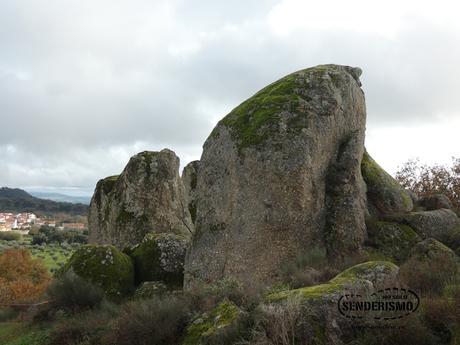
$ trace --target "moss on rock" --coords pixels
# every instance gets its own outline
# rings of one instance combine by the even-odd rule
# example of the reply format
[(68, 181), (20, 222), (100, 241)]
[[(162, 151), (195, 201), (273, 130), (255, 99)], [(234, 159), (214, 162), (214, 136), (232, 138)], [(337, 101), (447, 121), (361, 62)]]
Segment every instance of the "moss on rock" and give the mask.
[[(289, 113), (288, 130), (296, 133), (309, 126), (305, 115), (310, 110), (314, 110), (317, 114), (324, 115), (328, 114), (336, 105), (326, 101), (322, 102), (321, 108), (316, 108), (313, 104), (321, 95), (313, 94), (317, 90), (323, 90), (343, 82), (343, 74), (340, 70), (341, 66), (329, 65), (320, 65), (290, 74), (267, 86), (245, 101), (229, 113), (220, 123), (229, 128), (232, 136), (236, 140), (239, 151), (249, 146), (254, 146), (262, 143), (271, 138), (273, 133), (278, 132), (282, 113)], [(210, 136), (218, 135), (215, 129)], [(313, 90), (313, 93), (306, 92), (305, 89)]]
[(219, 339), (219, 337), (222, 333), (227, 331), (231, 328), (237, 329), (239, 326), (239, 322), (245, 314), (242, 310), (229, 300), (226, 299), (219, 304), (209, 313), (205, 313), (195, 320), (192, 324), (188, 326), (183, 344), (184, 345), (196, 345), (213, 343), (212, 339)]
[(126, 251), (129, 256), (133, 259), (135, 272), (136, 285), (146, 281), (162, 281), (172, 288), (181, 288), (183, 284), (183, 273), (186, 249), (188, 245), (188, 239), (181, 235), (169, 234), (148, 234), (141, 243), (133, 247)]
[(367, 230), (369, 238), (369, 244), (378, 250), (378, 252), (386, 256), (390, 257), (398, 262), (401, 262), (405, 260), (413, 246), (418, 242), (422, 240), (410, 226), (402, 224), (380, 221), (373, 222), (367, 222)]
[(411, 259), (424, 260), (430, 260), (428, 261), (448, 259), (449, 261), (456, 262), (459, 260), (453, 250), (446, 246), (442, 243), (433, 238), (429, 238), (425, 240), (416, 244), (413, 248), (410, 254)]
[(367, 192), (368, 200), (377, 210), (381, 214), (388, 214), (404, 212), (410, 212), (413, 208), (413, 203), (410, 196), (400, 184), (375, 162), (369, 154), (365, 150), (361, 165), (361, 171), (365, 182), (367, 186)]
[(267, 298), (270, 301), (280, 301), (296, 295), (300, 296), (304, 299), (329, 299), (331, 296), (339, 294), (346, 289), (352, 288), (354, 289), (368, 286), (369, 282), (375, 286), (379, 286), (388, 282), (394, 282), (399, 271), (399, 267), (389, 261), (368, 261), (354, 266), (342, 272), (325, 284), (278, 292), (268, 295)]
[(77, 250), (67, 262), (61, 271), (63, 273), (71, 269), (80, 277), (102, 288), (106, 295), (112, 298), (116, 298), (129, 293), (133, 290), (134, 282), (134, 273), (133, 264), (130, 258), (115, 247), (110, 245), (85, 245)]

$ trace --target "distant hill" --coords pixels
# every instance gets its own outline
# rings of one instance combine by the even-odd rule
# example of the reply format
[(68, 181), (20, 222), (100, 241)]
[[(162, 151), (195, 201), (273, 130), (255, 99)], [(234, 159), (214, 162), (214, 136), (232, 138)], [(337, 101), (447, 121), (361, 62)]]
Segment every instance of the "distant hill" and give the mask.
[(32, 191), (28, 192), (29, 194), (37, 198), (50, 200), (59, 202), (78, 203), (88, 205), (90, 204), (91, 196), (73, 196), (65, 194), (59, 193), (42, 192), (36, 191)]
[(1, 187), (0, 190), (0, 211), (7, 212), (32, 212), (48, 214), (65, 213), (73, 215), (82, 215), (86, 216), (88, 211), (88, 206), (81, 203), (59, 202), (35, 197), (23, 190), (5, 187)]

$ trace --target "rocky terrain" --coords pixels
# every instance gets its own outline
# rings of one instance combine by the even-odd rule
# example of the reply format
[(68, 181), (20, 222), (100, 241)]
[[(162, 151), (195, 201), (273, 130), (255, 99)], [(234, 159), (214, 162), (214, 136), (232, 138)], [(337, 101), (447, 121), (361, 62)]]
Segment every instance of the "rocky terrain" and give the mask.
[[(438, 267), (452, 267), (457, 272), (460, 249), (460, 220), (442, 195), (419, 200), (379, 166), (365, 150), (366, 110), (364, 93), (361, 88), (361, 69), (335, 65), (322, 65), (293, 73), (269, 85), (234, 109), (218, 123), (204, 144), (202, 158), (187, 165), (179, 177), (179, 160), (172, 151), (143, 152), (133, 157), (120, 175), (106, 178), (98, 182), (90, 207), (89, 224), (91, 245), (78, 251), (66, 266), (101, 286), (111, 295), (120, 296), (138, 287), (143, 295), (149, 286), (154, 290), (211, 291), (224, 282), (234, 282), (246, 292), (257, 290), (266, 291), (257, 308), (267, 322), (276, 313), (291, 313), (293, 298), (301, 307), (297, 310), (304, 334), (314, 344), (358, 344), (348, 327), (350, 321), (336, 311), (339, 297), (348, 294), (372, 295), (380, 289), (399, 288), (401, 284), (399, 266), (408, 263), (437, 263)], [(187, 328), (183, 344), (212, 344), (217, 336), (247, 317), (247, 310), (225, 299), (211, 311), (200, 316)], [(324, 251), (328, 267), (341, 267), (345, 270), (306, 286), (295, 287), (285, 284), (286, 267), (299, 261), (300, 256)], [(307, 263), (306, 272), (313, 277), (319, 276), (322, 268)], [(346, 265), (351, 256), (368, 259)], [(286, 344), (266, 341), (257, 344)]]

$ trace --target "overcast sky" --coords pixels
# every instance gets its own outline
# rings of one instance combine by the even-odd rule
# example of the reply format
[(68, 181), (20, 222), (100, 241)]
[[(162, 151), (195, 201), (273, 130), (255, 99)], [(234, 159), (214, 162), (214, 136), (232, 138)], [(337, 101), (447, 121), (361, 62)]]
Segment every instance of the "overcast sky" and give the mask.
[(378, 2), (362, 0), (335, 1), (265, 0), (205, 1), (163, 0), (5, 0), (0, 3), (0, 185), (33, 189), (59, 188), (65, 191), (91, 193), (98, 179), (121, 172), (131, 155), (144, 150), (173, 149), (181, 159), (182, 165), (201, 156), (201, 146), (217, 121), (245, 99), (267, 84), (291, 72), (317, 64), (334, 63), (361, 67), (364, 72), (361, 78), (366, 95), (368, 115), (366, 145), (372, 156), (391, 173), (406, 159), (417, 157), (426, 162), (448, 162), (451, 156), (460, 156), (459, 133), (460, 123), (460, 33), (459, 8), (454, 1), (412, 1), (390, 0)]

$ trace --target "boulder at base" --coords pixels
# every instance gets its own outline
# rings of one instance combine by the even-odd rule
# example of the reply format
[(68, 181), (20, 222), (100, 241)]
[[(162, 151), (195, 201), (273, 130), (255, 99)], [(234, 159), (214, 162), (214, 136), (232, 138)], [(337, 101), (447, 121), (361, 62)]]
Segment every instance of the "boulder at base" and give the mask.
[(422, 240), (422, 239), (410, 226), (402, 224), (380, 221), (375, 221), (371, 222), (367, 222), (368, 242), (371, 246), (377, 249), (379, 253), (392, 258), (398, 262), (403, 262), (407, 257), (414, 245)]
[(181, 288), (183, 284), (185, 254), (189, 241), (187, 237), (173, 234), (149, 234), (141, 243), (125, 251), (128, 253), (133, 260), (135, 270), (136, 284), (148, 281), (162, 281), (169, 286), (173, 288)]
[(428, 210), (449, 209), (453, 209), (452, 205), (448, 197), (442, 194), (435, 194), (426, 197), (420, 200), (420, 204)]
[(450, 237), (452, 233), (460, 224), (460, 220), (452, 210), (446, 209), (440, 209), (438, 210), (412, 212), (408, 214), (392, 216), (388, 219), (409, 225), (418, 235), (424, 239), (429, 238), (434, 238), (444, 243), (445, 242), (450, 241)]
[(107, 178), (99, 181), (92, 199), (89, 212), (89, 243), (112, 244), (121, 249), (140, 242), (148, 232), (178, 234), (189, 237), (193, 231), (193, 226), (187, 206), (184, 187), (179, 176), (179, 159), (172, 150), (165, 149), (159, 152), (142, 152), (132, 157), (121, 175)]
[(241, 104), (218, 123), (204, 144), (197, 181), (195, 234), (186, 259), (185, 287), (189, 288), (227, 278), (233, 278), (248, 286), (274, 283), (279, 280), (282, 263), (294, 258), (302, 251), (315, 246), (325, 246), (333, 257), (339, 258), (344, 255), (359, 251), (366, 235), (365, 223), (366, 203), (365, 187), (360, 168), (363, 150), (366, 114), (364, 95), (360, 87), (361, 69), (334, 65), (323, 65), (293, 73), (269, 85)]
[(116, 298), (132, 292), (134, 285), (134, 269), (131, 259), (126, 255), (113, 246), (107, 245), (85, 245), (76, 251), (62, 268), (62, 272), (64, 273), (71, 269), (76, 274), (82, 278), (102, 288), (106, 295), (112, 298)]
[[(344, 345), (344, 334), (350, 330), (350, 320), (342, 315), (338, 309), (339, 300), (348, 296), (370, 296), (381, 289), (398, 287), (399, 268), (391, 262), (381, 261), (371, 261), (354, 266), (341, 273), (325, 284), (297, 289), (277, 292), (268, 295), (265, 304), (261, 305), (262, 318), (269, 319), (274, 309), (278, 315), (284, 315), (291, 322), (290, 327), (296, 327), (300, 325), (301, 329), (295, 329), (296, 333), (302, 334), (306, 341), (316, 344), (327, 345)], [(372, 313), (366, 317), (359, 319), (360, 324), (372, 324)], [(356, 320), (352, 320), (354, 324), (356, 327)]]
[(231, 332), (238, 333), (241, 325), (247, 314), (243, 311), (232, 302), (226, 299), (219, 304), (211, 311), (202, 315), (193, 321), (187, 328), (186, 335), (182, 345), (221, 344), (220, 339), (227, 333)]

